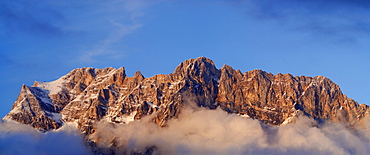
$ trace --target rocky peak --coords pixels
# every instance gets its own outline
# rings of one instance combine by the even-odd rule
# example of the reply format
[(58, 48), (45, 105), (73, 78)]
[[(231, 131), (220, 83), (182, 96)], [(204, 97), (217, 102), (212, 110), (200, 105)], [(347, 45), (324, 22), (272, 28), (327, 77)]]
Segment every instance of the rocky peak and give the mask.
[(116, 84), (118, 86), (122, 86), (124, 84), (124, 80), (126, 77), (126, 75), (124, 67), (120, 67), (120, 68), (116, 70), (114, 74), (112, 76), (112, 80), (111, 82)]
[(141, 81), (145, 78), (144, 77), (140, 71), (136, 71), (138, 72), (135, 72), (134, 76), (133, 79), (134, 77), (137, 81)]
[(15, 103), (13, 104), (12, 109), (3, 119), (6, 120), (10, 120), (18, 122), (24, 124), (29, 124), (33, 127), (42, 131), (46, 131), (52, 129), (57, 129), (62, 125), (62, 121), (57, 113), (59, 113), (62, 108), (52, 102), (48, 95), (48, 91), (37, 87), (30, 87), (22, 84), (22, 88), (18, 97)]
[(243, 76), (243, 75), (240, 70), (236, 70), (232, 68), (233, 67), (227, 65), (223, 65), (221, 69), (220, 70), (220, 79), (221, 81), (225, 80), (229, 80), (227, 79), (235, 77), (239, 78), (242, 78)]
[(83, 68), (75, 69), (71, 71), (71, 72), (61, 78), (68, 81), (71, 83), (82, 83), (86, 85), (89, 85), (93, 80), (96, 76), (96, 69), (94, 68), (89, 67), (85, 67)]
[(194, 59), (186, 60), (183, 62), (175, 69), (174, 74), (178, 77), (183, 77), (187, 78), (198, 79), (202, 81), (209, 81), (213, 79), (217, 81), (219, 78), (220, 72), (215, 66), (213, 61), (207, 58), (203, 57), (201, 57)]

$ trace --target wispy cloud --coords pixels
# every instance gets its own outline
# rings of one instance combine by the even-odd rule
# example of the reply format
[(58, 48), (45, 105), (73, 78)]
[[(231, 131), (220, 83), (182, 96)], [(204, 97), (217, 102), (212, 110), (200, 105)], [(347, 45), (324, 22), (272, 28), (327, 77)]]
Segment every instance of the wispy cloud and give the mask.
[[(107, 18), (103, 20), (107, 20), (112, 28), (109, 32), (110, 33), (108, 36), (97, 41), (94, 46), (91, 47), (91, 49), (84, 52), (80, 55), (79, 60), (84, 63), (92, 63), (99, 62), (100, 57), (101, 58), (118, 59), (124, 56), (124, 51), (120, 51), (114, 50), (114, 46), (122, 40), (127, 35), (134, 32), (143, 26), (139, 18), (145, 15), (145, 9), (154, 3), (153, 2), (143, 1), (116, 1), (109, 3), (105, 4), (104, 8), (108, 8), (110, 13), (115, 15), (105, 17)], [(103, 8), (102, 12), (107, 12)]]
[(91, 48), (93, 49), (83, 52), (81, 56), (80, 54), (79, 60), (84, 63), (92, 63), (97, 62), (99, 58), (103, 57), (108, 58), (118, 59), (122, 57), (123, 55), (122, 51), (116, 51), (112, 49), (112, 46), (116, 43), (120, 41), (124, 36), (132, 32), (141, 27), (141, 24), (127, 25), (120, 24), (120, 23), (113, 22), (111, 23), (117, 27), (117, 28), (111, 35), (104, 39), (99, 41), (96, 45)]

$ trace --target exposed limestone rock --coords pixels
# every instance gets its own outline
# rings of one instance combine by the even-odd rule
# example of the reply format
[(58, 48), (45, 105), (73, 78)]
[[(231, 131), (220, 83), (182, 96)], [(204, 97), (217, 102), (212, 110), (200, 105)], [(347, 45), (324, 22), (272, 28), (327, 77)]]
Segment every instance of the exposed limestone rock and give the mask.
[(24, 124), (29, 124), (33, 127), (42, 131), (46, 131), (52, 129), (56, 129), (62, 126), (62, 121), (59, 113), (58, 112), (62, 109), (58, 105), (54, 104), (48, 96), (48, 92), (47, 91), (37, 87), (29, 87), (23, 84), (21, 91), (16, 101), (12, 107), (12, 111), (7, 114), (3, 119), (6, 120), (10, 120), (18, 122)]
[(219, 91), (217, 101), (221, 108), (231, 113), (245, 114), (252, 118), (258, 119), (268, 124), (279, 125), (290, 117), (294, 116), (297, 110), (301, 111), (306, 115), (312, 117), (317, 120), (322, 121), (328, 120), (353, 123), (364, 116), (368, 108), (365, 104), (360, 105), (353, 100), (346, 97), (340, 90), (339, 86), (335, 84), (327, 78), (321, 76), (317, 76), (313, 78), (302, 76), (293, 76), (289, 74), (281, 74), (273, 75), (260, 70), (255, 70), (241, 74), (240, 71), (236, 71), (230, 67), (225, 65), (221, 70), (221, 79), (219, 83)]
[(76, 69), (57, 80), (52, 82), (35, 82), (32, 87), (23, 85), (21, 92), (11, 111), (2, 119), (15, 121), (24, 124), (28, 124), (42, 131), (46, 131), (59, 128), (66, 122), (74, 122), (83, 133), (88, 134), (94, 133), (94, 123), (103, 120), (113, 123), (127, 123), (138, 120), (147, 115), (153, 116), (152, 120), (160, 126), (165, 126), (169, 119), (177, 117), (183, 106), (215, 108), (219, 107), (228, 112), (260, 120), (266, 124), (277, 125), (289, 123), (298, 115), (306, 115), (320, 121), (334, 121), (347, 122), (351, 124), (364, 117), (369, 107), (364, 104), (360, 105), (353, 100), (346, 97), (337, 85), (327, 78), (320, 76), (313, 77), (295, 76), (288, 74), (279, 74), (275, 75), (259, 70), (255, 70), (243, 73), (225, 64), (221, 69), (217, 69), (212, 61), (204, 57), (187, 60), (180, 64), (173, 73), (166, 75), (161, 74), (146, 78), (138, 71), (133, 77), (127, 77), (123, 67), (118, 69), (110, 68), (99, 69), (89, 68)]

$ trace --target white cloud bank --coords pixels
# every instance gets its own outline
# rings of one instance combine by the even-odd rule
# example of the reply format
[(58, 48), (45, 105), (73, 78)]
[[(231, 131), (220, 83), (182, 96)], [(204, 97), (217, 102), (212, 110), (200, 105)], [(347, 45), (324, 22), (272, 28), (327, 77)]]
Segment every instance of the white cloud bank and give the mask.
[[(105, 122), (98, 123), (96, 133), (89, 137), (98, 142), (98, 146), (105, 148), (113, 145), (118, 148), (116, 153), (122, 154), (123, 153), (140, 152), (149, 148), (154, 148), (152, 154), (334, 154), (338, 155), (345, 154), (370, 154), (370, 119), (367, 117), (357, 126), (350, 129), (341, 124), (329, 124), (317, 125), (314, 120), (307, 117), (302, 116), (298, 118), (295, 124), (290, 124), (277, 127), (269, 127), (261, 125), (259, 121), (248, 118), (244, 118), (237, 115), (227, 113), (219, 109), (214, 110), (202, 109), (191, 109), (183, 109), (178, 119), (174, 119), (170, 120), (167, 127), (161, 128), (150, 121), (151, 117), (145, 117), (139, 121), (132, 122), (128, 124), (112, 124)], [(83, 138), (71, 130), (63, 129), (57, 132), (52, 132), (45, 134), (38, 133), (28, 126), (11, 123), (0, 123), (0, 154), (91, 154), (83, 143)]]
[(5, 155), (35, 154), (51, 154), (56, 155), (75, 154), (82, 155), (90, 153), (84, 143), (82, 137), (77, 133), (75, 129), (69, 127), (65, 127), (65, 128), (56, 132), (42, 133), (38, 132), (31, 127), (26, 125), (19, 124), (11, 122), (0, 122), (0, 154)]
[(106, 123), (101, 123), (97, 125), (97, 133), (91, 137), (97, 140), (103, 146), (109, 145), (115, 136), (114, 144), (122, 150), (119, 151), (129, 150), (125, 153), (141, 150), (155, 146), (154, 153), (161, 154), (334, 154), (338, 155), (343, 154), (370, 154), (370, 128), (370, 119), (366, 118), (363, 124), (353, 129), (349, 129), (341, 124), (325, 124), (318, 127), (314, 120), (307, 117), (301, 116), (295, 124), (290, 124), (278, 127), (267, 127), (261, 124), (256, 120), (245, 118), (232, 114), (228, 114), (220, 109), (214, 110), (196, 110), (184, 109), (178, 119), (173, 119), (169, 122), (168, 127), (160, 128), (152, 123), (147, 123), (151, 118), (145, 118), (141, 121), (137, 121), (126, 125), (109, 125)]

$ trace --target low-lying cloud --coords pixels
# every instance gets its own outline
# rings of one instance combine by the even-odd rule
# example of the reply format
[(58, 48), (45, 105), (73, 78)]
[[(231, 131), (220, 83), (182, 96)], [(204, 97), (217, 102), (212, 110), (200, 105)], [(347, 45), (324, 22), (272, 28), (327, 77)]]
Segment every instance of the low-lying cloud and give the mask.
[[(151, 122), (151, 116), (145, 117), (139, 121), (132, 122), (128, 124), (114, 124), (106, 122), (101, 122), (96, 125), (96, 133), (88, 137), (96, 141), (99, 148), (108, 148), (114, 146), (116, 153), (120, 154), (136, 152), (142, 153), (149, 150), (154, 154), (339, 154), (370, 154), (370, 119), (367, 117), (356, 126), (352, 127), (347, 127), (343, 124), (335, 123), (318, 124), (312, 119), (305, 116), (299, 116), (294, 124), (283, 125), (279, 127), (269, 127), (262, 124), (257, 120), (246, 118), (233, 114), (229, 114), (220, 109), (212, 110), (201, 108), (196, 109), (186, 108), (181, 111), (178, 119), (171, 119), (168, 123), (168, 127), (161, 128)], [(37, 132), (28, 126), (12, 123), (0, 123), (0, 154), (91, 154), (83, 142), (84, 138), (75, 132), (75, 130), (67, 127), (56, 132), (50, 132), (46, 134)], [(109, 149), (100, 149), (106, 151)]]
[(120, 152), (128, 153), (155, 147), (154, 154), (258, 154), (366, 154), (370, 153), (369, 133), (369, 118), (365, 119), (360, 126), (350, 129), (341, 124), (336, 123), (332, 124), (324, 124), (319, 127), (314, 120), (304, 116), (301, 116), (297, 119), (295, 124), (290, 124), (277, 127), (269, 127), (262, 125), (259, 121), (248, 118), (244, 118), (234, 114), (229, 114), (219, 109), (214, 110), (202, 109), (184, 109), (178, 119), (173, 119), (169, 121), (168, 126), (164, 128), (160, 128), (153, 123), (148, 123), (151, 118), (144, 118), (143, 120), (134, 122), (124, 125), (109, 125), (105, 122), (101, 123), (97, 125), (97, 133), (90, 138), (97, 140), (101, 145), (106, 146), (114, 142), (115, 146), (118, 146)]
[(38, 132), (28, 125), (24, 125), (11, 122), (0, 122), (0, 154), (8, 155), (31, 154), (51, 154), (55, 155), (76, 154), (82, 155), (85, 154), (90, 154), (85, 144), (81, 135), (79, 135), (73, 127), (69, 127), (67, 126), (60, 130), (55, 132), (43, 133)]

